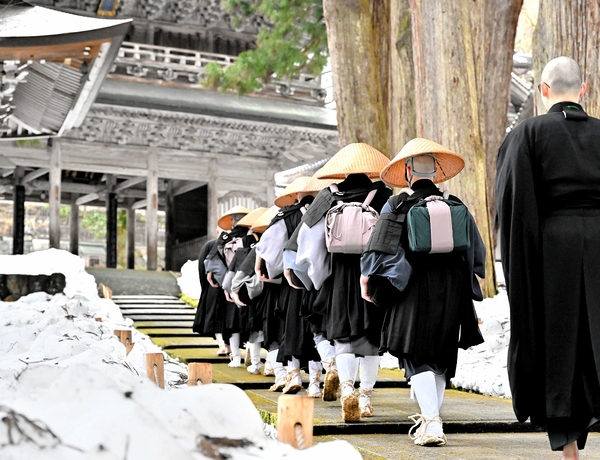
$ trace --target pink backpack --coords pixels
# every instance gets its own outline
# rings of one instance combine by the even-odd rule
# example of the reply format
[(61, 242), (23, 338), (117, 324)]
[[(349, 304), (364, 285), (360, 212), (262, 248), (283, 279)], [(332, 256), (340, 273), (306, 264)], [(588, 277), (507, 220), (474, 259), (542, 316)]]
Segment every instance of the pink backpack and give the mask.
[[(370, 191), (363, 203), (357, 202), (348, 202), (338, 201), (337, 204), (328, 211), (325, 217), (325, 239), (327, 250), (332, 253), (361, 254), (366, 246), (379, 216), (378, 212), (369, 206), (378, 190), (375, 189)], [(334, 184), (329, 187), (334, 192), (338, 191), (337, 185)]]

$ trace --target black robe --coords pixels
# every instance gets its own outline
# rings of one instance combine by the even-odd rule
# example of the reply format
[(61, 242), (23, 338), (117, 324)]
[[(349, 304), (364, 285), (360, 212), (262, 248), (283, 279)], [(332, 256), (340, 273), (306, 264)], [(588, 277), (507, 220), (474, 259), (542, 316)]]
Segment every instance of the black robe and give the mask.
[[(350, 254), (334, 253), (332, 257), (332, 273), (317, 292), (311, 308), (307, 305), (303, 310), (304, 315), (316, 314), (325, 317), (324, 326), (327, 339), (356, 339), (365, 337), (372, 345), (379, 346), (383, 313), (381, 309), (361, 298), (360, 287), (360, 254)], [(313, 226), (340, 200), (345, 202), (364, 201), (369, 192), (374, 189), (378, 190), (370, 205), (374, 209), (379, 212), (391, 194), (391, 190), (382, 182), (373, 182), (364, 174), (351, 174), (342, 182), (337, 185), (340, 193), (333, 195), (329, 188), (321, 190), (301, 221), (309, 226)], [(292, 236), (286, 249), (297, 250), (297, 230)]]
[[(471, 221), (471, 247), (467, 250), (436, 254), (410, 252), (406, 228), (401, 226), (399, 243), (405, 250), (406, 258), (412, 269), (408, 283), (402, 292), (390, 285), (385, 295), (379, 294), (380, 299), (376, 301), (385, 312), (382, 329), (380, 352), (388, 352), (401, 359), (409, 359), (414, 366), (427, 366), (445, 371), (447, 380), (455, 376), (458, 348), (467, 348), (483, 342), (472, 300), (482, 300), (480, 288), (474, 276), (475, 272), (482, 277), (485, 258), (485, 247), (472, 218)], [(430, 180), (419, 180), (413, 186), (416, 195), (425, 196), (442, 194)], [(370, 249), (372, 240), (386, 241), (386, 235), (379, 235), (379, 224), (371, 238), (366, 254)], [(404, 215), (418, 200), (409, 200), (400, 209)], [(387, 202), (394, 209), (396, 202), (393, 197)]]
[(583, 419), (600, 414), (600, 284), (598, 278), (600, 269), (600, 120), (587, 116), (579, 104), (567, 102), (554, 105), (547, 114), (525, 120), (509, 133), (499, 150), (496, 183), (496, 198), (501, 236), (501, 253), (510, 304), (511, 322), (508, 369), (515, 413), (521, 423), (530, 416), (532, 423), (540, 425), (565, 417)]
[(218, 239), (214, 239), (207, 242), (202, 248), (198, 257), (198, 269), (201, 292), (192, 328), (193, 331), (203, 336), (214, 337), (215, 333), (222, 333), (224, 326), (224, 306), (226, 299), (223, 290), (219, 287), (214, 287), (210, 285), (206, 277), (206, 273), (204, 261), (208, 255), (218, 243)]

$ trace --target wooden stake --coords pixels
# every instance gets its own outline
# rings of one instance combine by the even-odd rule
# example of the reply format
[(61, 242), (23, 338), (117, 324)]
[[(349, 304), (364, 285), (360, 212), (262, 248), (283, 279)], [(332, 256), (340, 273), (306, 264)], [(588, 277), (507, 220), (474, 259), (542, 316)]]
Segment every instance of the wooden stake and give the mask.
[(311, 396), (288, 395), (281, 395), (278, 400), (278, 419), (277, 424), (278, 440), (290, 444), (296, 448), (303, 449), (311, 447), (313, 435), (313, 424), (314, 400)]
[(164, 359), (162, 353), (146, 353), (146, 373), (148, 377), (160, 387), (164, 389)]
[(195, 386), (201, 384), (208, 384), (212, 383), (212, 363), (190, 363), (188, 366), (188, 386)]
[(134, 345), (132, 341), (132, 331), (130, 330), (123, 330), (121, 333), (121, 339), (120, 337), (121, 343), (125, 344), (126, 351), (126, 355), (128, 355), (132, 349)]

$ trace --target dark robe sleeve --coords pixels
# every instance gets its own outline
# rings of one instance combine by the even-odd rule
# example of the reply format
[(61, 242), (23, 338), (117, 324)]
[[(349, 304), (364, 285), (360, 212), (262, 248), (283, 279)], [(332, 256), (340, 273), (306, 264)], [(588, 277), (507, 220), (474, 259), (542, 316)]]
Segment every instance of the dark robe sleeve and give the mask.
[(539, 213), (536, 195), (536, 171), (533, 154), (528, 145), (527, 138), (533, 136), (519, 126), (507, 136), (499, 151), (495, 192), (500, 230), (501, 255), (510, 306), (511, 322), (511, 333), (507, 366), (515, 413), (519, 421), (523, 422), (531, 415), (533, 424), (538, 417), (545, 417), (543, 346), (543, 319), (542, 308), (543, 294), (541, 281)]

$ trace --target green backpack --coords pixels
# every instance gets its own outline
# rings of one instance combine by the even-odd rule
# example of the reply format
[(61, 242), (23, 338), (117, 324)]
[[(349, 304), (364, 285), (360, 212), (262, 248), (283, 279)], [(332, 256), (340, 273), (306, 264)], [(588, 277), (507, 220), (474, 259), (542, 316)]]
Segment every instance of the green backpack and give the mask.
[(418, 200), (408, 211), (406, 217), (406, 223), (409, 245), (409, 249), (414, 252), (435, 253), (446, 253), (465, 250), (471, 246), (470, 221), (470, 214), (466, 206), (459, 199), (449, 198), (446, 193), (445, 196), (432, 195)]

